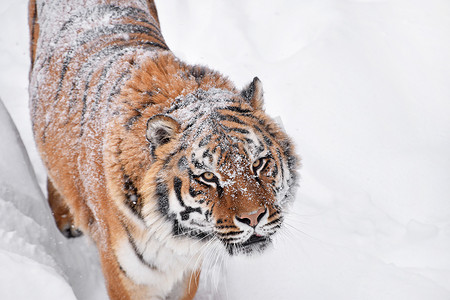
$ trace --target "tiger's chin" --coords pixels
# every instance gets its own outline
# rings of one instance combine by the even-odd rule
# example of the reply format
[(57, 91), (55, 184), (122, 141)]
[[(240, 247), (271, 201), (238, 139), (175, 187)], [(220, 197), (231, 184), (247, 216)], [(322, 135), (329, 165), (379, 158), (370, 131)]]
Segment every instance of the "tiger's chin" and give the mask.
[(252, 234), (248, 239), (243, 242), (239, 243), (225, 243), (225, 246), (230, 256), (245, 255), (250, 256), (257, 255), (263, 253), (266, 249), (272, 245), (272, 239), (268, 236), (261, 236), (256, 234)]

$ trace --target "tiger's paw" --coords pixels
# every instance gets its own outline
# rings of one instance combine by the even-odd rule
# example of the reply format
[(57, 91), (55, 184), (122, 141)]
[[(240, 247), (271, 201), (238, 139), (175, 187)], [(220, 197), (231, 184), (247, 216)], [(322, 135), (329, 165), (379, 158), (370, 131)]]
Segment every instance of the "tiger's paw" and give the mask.
[(70, 223), (66, 223), (60, 228), (59, 229), (62, 234), (67, 238), (74, 238), (79, 237), (83, 235), (83, 232)]

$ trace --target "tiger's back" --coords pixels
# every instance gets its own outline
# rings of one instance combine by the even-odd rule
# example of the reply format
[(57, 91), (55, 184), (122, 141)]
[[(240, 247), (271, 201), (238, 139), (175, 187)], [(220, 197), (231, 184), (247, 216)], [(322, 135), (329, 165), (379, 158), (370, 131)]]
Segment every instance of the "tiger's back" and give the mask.
[[(44, 156), (44, 162), (49, 170), (67, 170), (68, 174), (49, 174), (53, 184), (63, 181), (75, 189), (62, 194), (81, 194), (80, 182), (69, 182), (82, 176), (91, 176), (89, 170), (78, 170), (79, 162), (93, 160), (96, 153), (91, 153), (90, 149), (100, 149), (102, 145), (101, 137), (107, 122), (114, 115), (114, 100), (120, 92), (122, 85), (129, 77), (136, 58), (145, 55), (152, 55), (155, 51), (168, 49), (160, 33), (157, 19), (153, 18), (148, 7), (139, 1), (129, 4), (119, 0), (115, 3), (101, 4), (92, 1), (91, 5), (83, 6), (83, 1), (74, 1), (64, 4), (59, 1), (40, 1), (36, 3), (30, 2), (32, 21), (39, 12), (39, 23), (35, 22), (31, 25), (32, 47), (32, 69), (30, 87), (31, 100), (30, 105), (35, 140), (41, 152), (52, 154), (57, 160), (48, 159)], [(90, 209), (82, 209), (83, 213), (77, 224), (86, 224), (93, 217), (88, 215)], [(70, 189), (60, 186), (58, 190)]]
[(114, 299), (143, 299), (147, 297), (190, 299), (195, 295), (202, 258), (203, 247), (213, 245), (231, 254), (261, 252), (270, 242), (272, 235), (281, 227), (285, 205), (292, 199), (295, 187), (297, 160), (289, 137), (262, 111), (262, 86), (257, 78), (241, 92), (226, 77), (205, 67), (188, 65), (173, 56), (161, 35), (154, 1), (71, 1), (67, 3), (47, 0), (30, 2), (30, 27), (32, 68), (30, 74), (30, 107), (35, 139), (48, 173), (49, 202), (59, 229), (69, 237), (78, 235), (77, 228), (91, 236), (97, 244), (110, 297)]

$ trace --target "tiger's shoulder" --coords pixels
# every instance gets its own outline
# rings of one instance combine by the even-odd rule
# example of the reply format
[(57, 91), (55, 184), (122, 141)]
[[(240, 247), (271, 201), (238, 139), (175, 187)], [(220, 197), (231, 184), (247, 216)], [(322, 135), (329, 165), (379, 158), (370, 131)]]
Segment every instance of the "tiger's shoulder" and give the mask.
[[(140, 57), (139, 61), (135, 61), (129, 78), (121, 87), (116, 102), (111, 108), (111, 121), (105, 136), (106, 143), (105, 154), (110, 181), (116, 183), (110, 187), (115, 193), (120, 204), (126, 203), (129, 209), (136, 215), (142, 217), (142, 195), (141, 191), (145, 189), (145, 174), (149, 171), (156, 174), (161, 166), (156, 156), (164, 156), (169, 155), (175, 150), (169, 147), (159, 148), (156, 154), (148, 138), (142, 139), (147, 136), (148, 126), (148, 121), (156, 116), (161, 116), (178, 105), (185, 96), (191, 94), (200, 89), (208, 90), (212, 87), (238, 93), (238, 89), (234, 85), (227, 77), (205, 66), (187, 64), (175, 57), (171, 52), (166, 51), (144, 58)], [(186, 124), (179, 124), (178, 130), (183, 130)], [(130, 202), (131, 198), (136, 200)], [(151, 155), (147, 155), (150, 150)]]

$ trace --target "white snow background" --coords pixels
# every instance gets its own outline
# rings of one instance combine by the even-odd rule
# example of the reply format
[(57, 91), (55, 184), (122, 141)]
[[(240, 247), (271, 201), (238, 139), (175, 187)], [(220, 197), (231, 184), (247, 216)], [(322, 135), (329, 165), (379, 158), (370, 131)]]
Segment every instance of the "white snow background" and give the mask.
[[(293, 0), (261, 1), (164, 0), (157, 2), (163, 35), (174, 53), (187, 62), (206, 64), (227, 75), (241, 88), (257, 75), (262, 81), (265, 91), (266, 110), (271, 116), (280, 118), (287, 132), (293, 136), (303, 163), (299, 190), (285, 229), (276, 240), (273, 249), (256, 258), (231, 258), (220, 272), (205, 272), (197, 299), (219, 299), (386, 300), (450, 300), (450, 0), (359, 0)], [(95, 247), (86, 237), (67, 241), (57, 232), (43, 193), (45, 174), (35, 149), (28, 112), (28, 71), (29, 67), (27, 15), (27, 0), (0, 0), (0, 96), (20, 133), (24, 147), (4, 107), (0, 105), (0, 300), (57, 299), (107, 299)]]

